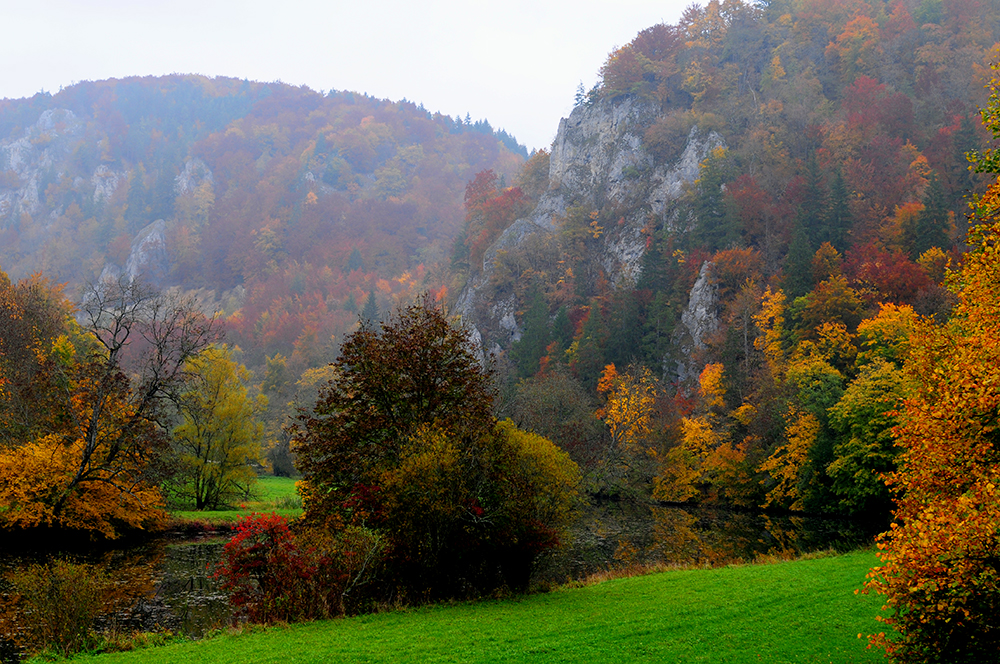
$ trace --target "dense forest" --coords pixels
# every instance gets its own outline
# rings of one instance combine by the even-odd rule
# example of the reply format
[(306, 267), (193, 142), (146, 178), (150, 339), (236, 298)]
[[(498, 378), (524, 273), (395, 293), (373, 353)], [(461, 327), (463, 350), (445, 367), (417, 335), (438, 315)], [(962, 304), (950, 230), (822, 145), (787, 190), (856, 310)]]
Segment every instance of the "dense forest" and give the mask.
[[(989, 617), (996, 579), (996, 340), (997, 157), (987, 146), (1000, 135), (995, 63), (1000, 57), (1000, 5), (993, 0), (716, 0), (687, 8), (677, 25), (652, 25), (609, 55), (592, 90), (581, 89), (551, 148), (528, 155), (512, 136), (491, 126), (357, 94), (189, 76), (79, 83), (52, 95), (0, 102), (0, 386), (0, 523), (6, 528), (57, 526), (113, 538), (130, 529), (158, 527), (164, 503), (224, 504), (254, 479), (249, 469), (303, 477), (306, 522), (323, 541), (336, 593), (364, 577), (370, 594), (351, 608), (325, 595), (307, 617), (360, 609), (406, 588), (415, 597), (459, 596), (524, 585), (534, 556), (555, 546), (571, 518), (575, 493), (594, 503), (632, 501), (832, 515), (894, 529), (881, 537), (886, 566), (872, 572), (868, 588), (888, 594), (900, 641), (873, 640), (901, 657), (951, 641), (923, 633), (921, 606), (955, 618), (958, 641), (974, 632), (971, 654), (996, 647)], [(239, 535), (246, 546), (266, 535), (300, 556), (284, 523), (261, 519)], [(384, 568), (351, 568), (360, 549)], [(250, 563), (234, 548), (230, 573)], [(963, 542), (949, 540), (961, 514)]]
[[(642, 144), (619, 152), (633, 164), (603, 173), (605, 193), (549, 180), (558, 152), (537, 154), (526, 164), (519, 190), (479, 177), (467, 189), (467, 229), (452, 255), (461, 283), (474, 284), (486, 304), (514, 297), (517, 328), (501, 330), (481, 305), (473, 318), (512, 378), (504, 413), (558, 441), (592, 472), (594, 491), (615, 494), (649, 484), (658, 500), (832, 512), (887, 520), (891, 495), (878, 475), (894, 468), (893, 413), (912, 387), (903, 368), (913, 327), (926, 316), (944, 322), (956, 300), (945, 284), (947, 270), (961, 265), (971, 204), (988, 182), (966, 158), (988, 139), (978, 109), (986, 103), (1000, 16), (988, 3), (827, 2), (713, 3), (688, 9), (677, 26), (655, 25), (609, 55), (596, 88), (580, 92), (571, 122), (599, 124), (627, 105), (653, 107), (629, 130)], [(694, 178), (665, 206), (650, 205), (648, 193), (656, 168), (680, 158), (695, 136), (716, 135)], [(546, 231), (524, 237), (518, 218), (532, 215), (516, 202), (546, 192), (565, 201)], [(611, 269), (609, 257), (631, 223), (645, 243), (639, 269), (630, 275)], [(697, 335), (692, 329), (696, 296), (703, 312)], [(581, 167), (563, 157), (562, 172)], [(495, 239), (501, 251), (484, 250)]]

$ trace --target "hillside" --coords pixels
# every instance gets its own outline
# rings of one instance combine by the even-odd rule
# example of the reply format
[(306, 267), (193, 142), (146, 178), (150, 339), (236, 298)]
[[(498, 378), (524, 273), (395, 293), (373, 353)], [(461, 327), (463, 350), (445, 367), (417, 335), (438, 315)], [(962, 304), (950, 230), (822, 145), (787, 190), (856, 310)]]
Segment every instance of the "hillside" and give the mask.
[[(598, 86), (578, 93), (573, 113), (561, 122), (552, 149), (529, 160), (514, 191), (479, 179), (471, 186), (466, 225), (453, 253), (455, 309), (509, 378), (503, 413), (558, 442), (593, 474), (593, 491), (614, 493), (644, 486), (660, 499), (843, 512), (886, 519), (891, 501), (877, 474), (894, 468), (890, 413), (911, 387), (904, 373), (908, 337), (922, 315), (944, 322), (956, 300), (944, 284), (947, 269), (960, 266), (971, 203), (991, 180), (971, 171), (967, 156), (989, 141), (977, 109), (984, 106), (1000, 46), (1000, 7), (994, 2), (939, 1), (777, 2), (716, 2), (689, 8), (677, 25), (653, 25), (608, 55)], [(517, 194), (531, 191), (536, 205), (511, 205)]]
[(53, 94), (0, 102), (0, 266), (16, 280), (39, 270), (52, 280), (70, 282), (70, 291), (102, 274), (143, 273), (162, 287), (202, 290), (208, 304), (226, 311), (230, 342), (240, 344), (254, 365), (277, 353), (301, 355), (300, 368), (317, 364), (331, 337), (342, 338), (371, 291), (382, 310), (434, 282), (426, 281), (448, 251), (463, 218), (462, 197), (466, 181), (484, 168), (511, 174), (527, 153), (512, 137), (483, 120), (475, 122), (430, 113), (407, 101), (389, 102), (349, 92), (322, 93), (281, 84), (178, 75), (78, 83)]

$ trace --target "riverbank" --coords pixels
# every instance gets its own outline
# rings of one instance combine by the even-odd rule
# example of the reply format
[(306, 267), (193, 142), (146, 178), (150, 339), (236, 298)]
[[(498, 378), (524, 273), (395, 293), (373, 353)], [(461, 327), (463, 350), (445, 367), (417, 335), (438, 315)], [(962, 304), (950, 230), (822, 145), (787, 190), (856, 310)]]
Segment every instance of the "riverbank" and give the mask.
[(101, 664), (140, 662), (155, 664), (219, 663), (374, 662), (751, 662), (881, 662), (881, 654), (866, 649), (858, 634), (876, 630), (880, 598), (854, 594), (877, 557), (870, 550), (837, 556), (815, 557), (788, 562), (673, 571), (611, 581), (502, 600), (438, 606), (281, 627), (234, 635), (223, 635), (197, 642), (184, 641), (139, 651), (83, 657), (73, 660)]

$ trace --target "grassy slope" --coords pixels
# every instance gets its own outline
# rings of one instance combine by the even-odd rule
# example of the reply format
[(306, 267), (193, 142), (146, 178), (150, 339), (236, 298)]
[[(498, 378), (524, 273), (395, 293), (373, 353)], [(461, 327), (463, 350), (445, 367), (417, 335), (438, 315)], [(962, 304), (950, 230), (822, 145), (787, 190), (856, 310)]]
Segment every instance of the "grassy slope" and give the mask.
[(237, 521), (240, 517), (256, 512), (270, 513), (275, 512), (290, 518), (298, 517), (302, 512), (300, 507), (288, 506), (299, 501), (295, 489), (295, 480), (290, 478), (263, 476), (258, 478), (255, 490), (256, 496), (242, 503), (238, 509), (207, 511), (172, 511), (171, 515), (175, 521), (200, 521), (214, 523), (229, 523)]
[(859, 552), (848, 555), (775, 564), (668, 572), (508, 600), (441, 606), (270, 629), (260, 632), (98, 657), (98, 664), (121, 662), (177, 663), (202, 662), (281, 662), (523, 662), (881, 662), (878, 653), (866, 650), (857, 633), (875, 630), (879, 598), (854, 595), (868, 568), (878, 561), (872, 552)]

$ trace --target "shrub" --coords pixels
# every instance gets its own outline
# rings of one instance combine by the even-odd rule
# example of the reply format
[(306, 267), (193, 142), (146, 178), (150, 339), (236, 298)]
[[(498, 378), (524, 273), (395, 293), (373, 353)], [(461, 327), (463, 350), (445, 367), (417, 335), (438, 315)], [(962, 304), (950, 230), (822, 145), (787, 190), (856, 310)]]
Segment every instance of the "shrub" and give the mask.
[(289, 622), (327, 617), (356, 612), (363, 606), (364, 596), (357, 591), (371, 581), (380, 565), (383, 547), (380, 536), (363, 527), (349, 527), (334, 535), (324, 530), (312, 529), (293, 532), (285, 518), (276, 514), (266, 515), (255, 514), (243, 518), (236, 526), (236, 535), (225, 546), (215, 576), (229, 594), (231, 603), (252, 623)]
[(344, 543), (350, 528), (371, 528), (384, 539), (385, 564), (366, 594), (368, 602), (395, 598), (468, 597), (503, 589), (525, 588), (536, 555), (557, 543), (574, 501), (579, 470), (566, 454), (546, 439), (520, 431), (510, 423), (498, 423), (492, 414), (491, 378), (470, 349), (465, 332), (452, 326), (427, 300), (401, 312), (377, 329), (365, 326), (346, 340), (336, 364), (336, 378), (322, 391), (313, 412), (302, 416), (295, 436), (304, 479), (299, 485), (310, 526), (333, 533), (336, 541)]
[(89, 565), (57, 561), (48, 564), (32, 565), (19, 572), (5, 575), (14, 590), (13, 604), (17, 606), (21, 618), (24, 646), (30, 651), (53, 650), (65, 655), (81, 651), (95, 641), (92, 629), (95, 620), (106, 608), (105, 598), (110, 582), (103, 572)]

